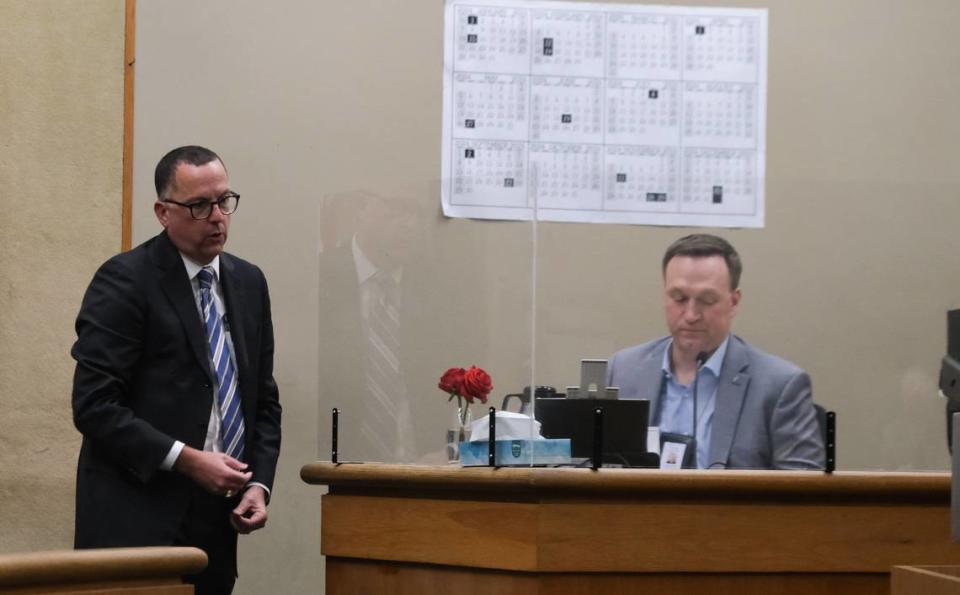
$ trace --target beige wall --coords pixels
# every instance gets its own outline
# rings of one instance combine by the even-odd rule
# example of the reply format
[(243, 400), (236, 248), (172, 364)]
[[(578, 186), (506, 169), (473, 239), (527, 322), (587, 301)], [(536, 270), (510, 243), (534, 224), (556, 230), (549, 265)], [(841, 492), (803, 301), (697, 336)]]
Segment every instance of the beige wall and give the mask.
[[(944, 310), (960, 304), (960, 280), (953, 260), (960, 247), (960, 166), (957, 65), (960, 52), (952, 27), (960, 12), (954, 1), (770, 1), (767, 228), (726, 232), (743, 253), (745, 299), (737, 331), (758, 344), (798, 362), (812, 372), (817, 400), (839, 412), (841, 468), (944, 469), (942, 404), (935, 396), (937, 363), (944, 346)], [(438, 1), (285, 2), (282, 12), (264, 2), (183, 1), (139, 4), (134, 241), (144, 240), (159, 229), (150, 212), (152, 164), (170, 147), (196, 141), (221, 152), (244, 199), (232, 231), (230, 250), (263, 266), (271, 282), (278, 342), (277, 375), (285, 408), (283, 452), (269, 528), (242, 540), (240, 593), (315, 591), (321, 582), (317, 490), (300, 484), (299, 465), (317, 457), (318, 417), (330, 406), (317, 365), (338, 348), (319, 337), (318, 205), (325, 197), (364, 190), (386, 194), (413, 187), (424, 202), (435, 205), (439, 165), (442, 3)], [(72, 533), (74, 463), (79, 439), (69, 420), (72, 324), (83, 289), (98, 264), (119, 248), (123, 4), (120, 0), (79, 2), (0, 0), (0, 392), (1, 551), (68, 547)], [(536, 379), (561, 386), (572, 382), (579, 356), (598, 356), (661, 333), (657, 264), (665, 243), (687, 230), (640, 227), (542, 224), (535, 233), (538, 264), (536, 316), (528, 303), (534, 230), (521, 224), (445, 220), (434, 213), (421, 221), (425, 247), (440, 246), (476, 272), (473, 284), (454, 293), (411, 290), (437, 316), (476, 315), (476, 334), (455, 337), (421, 334), (416, 358), (425, 364), (411, 390), (420, 399), (439, 399), (431, 383), (444, 365), (477, 363), (493, 369), (498, 396), (525, 384), (532, 373), (530, 325), (536, 319)], [(604, 292), (574, 281), (608, 279)], [(420, 427), (426, 434), (438, 431), (433, 417)], [(700, 4), (757, 6), (733, 0)]]
[[(284, 444), (269, 528), (241, 541), (242, 593), (264, 592), (275, 573), (288, 577), (290, 594), (319, 582), (317, 510), (320, 490), (300, 485), (298, 467), (317, 456), (317, 438), (326, 445), (328, 408), (354, 404), (343, 391), (350, 369), (317, 372), (345, 348), (320, 330), (339, 317), (319, 297), (343, 298), (349, 286), (322, 274), (317, 238), (350, 239), (350, 217), (335, 209), (321, 211), (320, 203), (375, 193), (391, 199), (414, 196), (422, 210), (415, 232), (421, 263), (404, 285), (405, 299), (417, 303), (427, 323), (414, 330), (406, 385), (411, 408), (419, 410), (416, 434), (439, 437), (448, 415), (434, 384), (446, 365), (480, 364), (493, 372), (496, 399), (534, 380), (559, 386), (576, 383), (579, 357), (599, 357), (664, 332), (659, 295), (659, 259), (666, 244), (688, 230), (616, 225), (539, 224), (447, 220), (438, 215), (443, 20), (441, 0), (289, 1), (280, 9), (259, 1), (179, 1), (139, 5), (134, 237), (139, 242), (158, 231), (150, 209), (152, 166), (167, 148), (190, 142), (207, 144), (222, 153), (243, 200), (232, 229), (229, 249), (262, 265), (270, 281), (278, 343), (277, 374), (284, 406)], [(960, 252), (960, 186), (959, 47), (953, 25), (960, 17), (960, 5), (952, 0), (809, 0), (723, 1), (696, 4), (769, 7), (769, 100), (766, 228), (724, 231), (745, 258), (744, 299), (736, 329), (754, 343), (802, 364), (813, 376), (816, 399), (839, 413), (839, 466), (844, 469), (946, 469), (942, 403), (936, 396), (937, 367), (945, 346), (945, 311), (960, 304), (960, 281), (954, 256)], [(531, 305), (533, 251), (537, 252), (536, 306)]]
[(76, 458), (80, 440), (70, 418), (70, 394), (73, 365), (68, 353), (74, 337), (72, 326), (83, 292), (97, 265), (120, 249), (124, 4), (122, 0), (87, 0), (78, 3), (55, 0), (0, 0), (0, 285), (0, 502), (0, 552), (72, 548)]

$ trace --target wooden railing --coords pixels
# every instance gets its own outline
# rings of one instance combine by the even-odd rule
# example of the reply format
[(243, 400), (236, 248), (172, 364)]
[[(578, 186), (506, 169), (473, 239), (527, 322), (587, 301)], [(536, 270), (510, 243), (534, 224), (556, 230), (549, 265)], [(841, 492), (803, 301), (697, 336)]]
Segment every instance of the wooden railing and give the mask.
[(146, 547), (142, 548), (121, 548), (68, 551), (48, 551), (0, 555), (0, 594), (53, 593), (91, 595), (105, 593), (112, 595), (188, 595), (194, 593), (192, 585), (182, 583), (182, 577), (202, 570), (207, 565), (207, 556), (201, 549), (181, 547)]

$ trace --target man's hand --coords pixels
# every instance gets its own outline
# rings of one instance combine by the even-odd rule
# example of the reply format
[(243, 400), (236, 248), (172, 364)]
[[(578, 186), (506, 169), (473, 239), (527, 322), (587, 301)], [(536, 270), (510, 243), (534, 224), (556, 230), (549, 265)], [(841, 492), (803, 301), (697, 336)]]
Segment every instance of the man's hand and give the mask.
[(267, 520), (267, 510), (264, 490), (258, 485), (253, 485), (244, 492), (239, 504), (231, 513), (230, 520), (234, 528), (241, 534), (246, 534), (263, 527)]
[(174, 464), (174, 469), (186, 475), (203, 488), (212, 494), (227, 496), (237, 492), (246, 485), (252, 476), (252, 472), (247, 471), (248, 466), (227, 454), (203, 451), (198, 450), (185, 445)]

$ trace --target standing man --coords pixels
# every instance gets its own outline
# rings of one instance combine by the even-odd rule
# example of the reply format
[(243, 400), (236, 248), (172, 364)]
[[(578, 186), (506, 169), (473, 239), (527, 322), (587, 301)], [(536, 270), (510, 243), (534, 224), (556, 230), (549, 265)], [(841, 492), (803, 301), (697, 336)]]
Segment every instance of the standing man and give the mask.
[[(662, 261), (665, 316), (671, 335), (615, 353), (608, 368), (608, 386), (619, 386), (621, 398), (650, 400), (653, 423), (664, 433), (694, 439), (696, 468), (821, 469), (825, 463), (824, 445), (814, 405), (809, 376), (796, 365), (759, 350), (730, 332), (741, 298), (739, 283), (742, 267), (738, 252), (723, 238), (706, 234), (693, 234), (675, 241), (667, 250)], [(695, 379), (697, 391), (696, 428), (694, 432), (693, 391)]]
[(165, 231), (132, 250), (109, 259), (96, 273), (86, 293), (76, 322), (77, 340), (71, 352), (76, 364), (72, 402), (75, 425), (83, 436), (77, 471), (75, 546), (79, 548), (188, 544), (207, 552), (210, 563), (202, 573), (189, 578), (200, 594), (230, 593), (236, 580), (236, 535), (264, 527), (279, 452), (281, 408), (273, 375), (274, 342), (269, 297), (265, 277), (258, 267), (222, 251), (240, 196), (230, 189), (224, 164), (214, 152), (199, 146), (185, 146), (169, 152), (156, 166), (154, 211)]

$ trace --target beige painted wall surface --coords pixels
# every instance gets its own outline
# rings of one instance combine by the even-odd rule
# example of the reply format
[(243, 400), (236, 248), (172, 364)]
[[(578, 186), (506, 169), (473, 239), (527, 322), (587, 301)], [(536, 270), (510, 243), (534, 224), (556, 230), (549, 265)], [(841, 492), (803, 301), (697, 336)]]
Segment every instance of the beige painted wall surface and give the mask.
[[(349, 244), (357, 218), (364, 219), (371, 195), (413, 205), (412, 252), (404, 272), (404, 300), (416, 304), (413, 320), (431, 321), (410, 331), (406, 390), (418, 437), (438, 437), (449, 417), (435, 380), (446, 366), (480, 364), (493, 372), (496, 400), (531, 381), (562, 386), (576, 382), (579, 357), (600, 357), (663, 333), (658, 262), (667, 243), (690, 230), (618, 225), (540, 224), (535, 233), (530, 224), (448, 220), (439, 215), (443, 3), (439, 0), (359, 0), (332, 3), (291, 0), (279, 6), (251, 0), (194, 2), (178, 0), (138, 5), (134, 242), (156, 234), (151, 176), (155, 161), (172, 146), (200, 142), (220, 152), (243, 199), (233, 222), (229, 250), (262, 265), (271, 284), (278, 349), (276, 370), (284, 409), (284, 443), (269, 526), (242, 541), (239, 593), (315, 593), (323, 577), (319, 545), (319, 490), (301, 485), (299, 466), (317, 457), (317, 438), (325, 444), (327, 412), (335, 404), (354, 404), (342, 390), (354, 369), (319, 370), (345, 349), (319, 330), (339, 321), (329, 303), (350, 303), (349, 286), (324, 275), (326, 254)], [(839, 413), (839, 466), (844, 469), (946, 469), (942, 403), (936, 396), (937, 370), (945, 345), (945, 311), (960, 304), (960, 279), (953, 259), (960, 250), (960, 119), (954, 107), (960, 103), (960, 48), (952, 26), (960, 17), (960, 5), (952, 0), (727, 1), (700, 4), (769, 7), (769, 98), (765, 229), (720, 231), (742, 251), (744, 300), (735, 329), (754, 343), (803, 365), (812, 374), (816, 399)], [(534, 316), (530, 275), (534, 245), (538, 256)]]
[(99, 263), (120, 250), (124, 6), (122, 0), (87, 0), (78, 3), (55, 0), (0, 0), (0, 269), (0, 502), (0, 552), (71, 548), (73, 538), (74, 482), (80, 438), (71, 421), (70, 398), (73, 362), (68, 353), (74, 338), (73, 323), (85, 288)]

